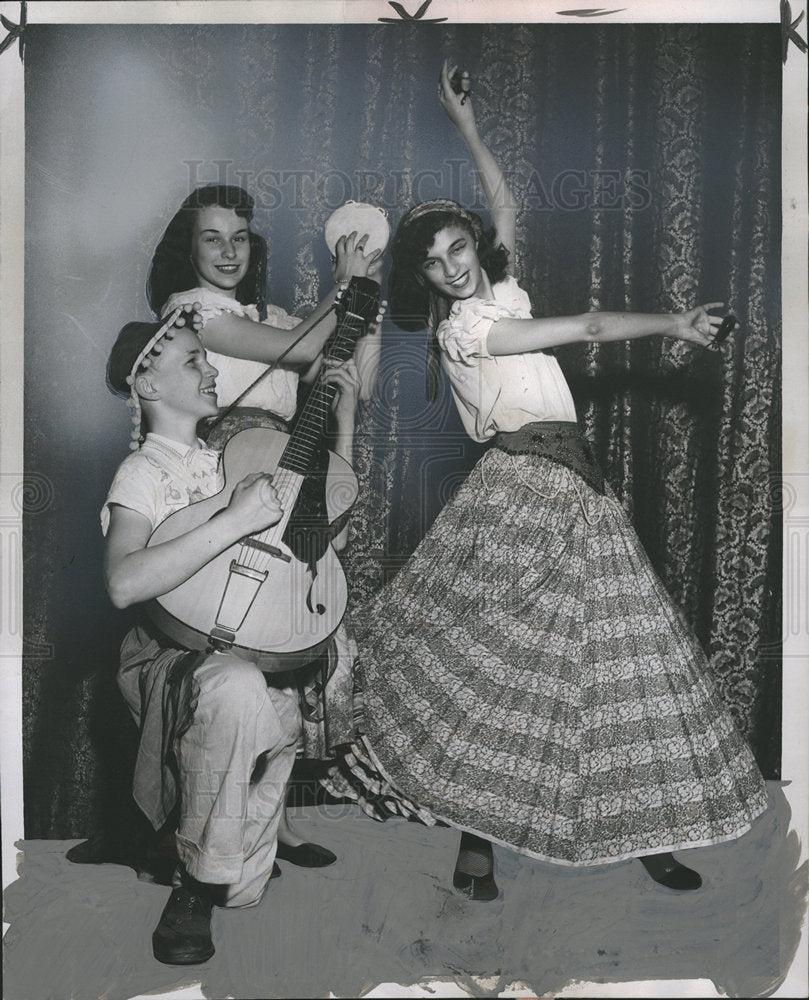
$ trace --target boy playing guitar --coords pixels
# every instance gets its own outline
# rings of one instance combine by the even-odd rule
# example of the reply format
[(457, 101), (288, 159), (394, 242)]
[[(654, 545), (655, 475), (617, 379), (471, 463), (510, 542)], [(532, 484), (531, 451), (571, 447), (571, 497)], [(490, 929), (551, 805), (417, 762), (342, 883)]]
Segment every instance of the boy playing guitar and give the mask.
[[(297, 687), (285, 687), (232, 651), (174, 649), (152, 625), (143, 620), (130, 631), (122, 644), (118, 684), (141, 732), (133, 786), (135, 800), (157, 830), (179, 803), (176, 845), (180, 862), (170, 896), (153, 935), (153, 952), (159, 962), (194, 965), (214, 955), (210, 926), (212, 905), (245, 906), (257, 903), (273, 873), (278, 827), (301, 724)], [(136, 413), (132, 421), (148, 430), (143, 445), (120, 465), (101, 513), (106, 539), (105, 579), (112, 602), (120, 608), (152, 600), (185, 582), (212, 559), (241, 539), (279, 522), (284, 514), (270, 476), (259, 471), (242, 478), (217, 516), (159, 545), (148, 545), (152, 532), (172, 513), (223, 490), (220, 453), (203, 447), (195, 432), (199, 419), (217, 415), (216, 372), (191, 326), (175, 326), (176, 313), (165, 323), (130, 323), (121, 330), (109, 358), (108, 379), (111, 390), (130, 399)], [(335, 407), (339, 435), (353, 416), (359, 382), (352, 361), (330, 371), (327, 378), (340, 390)]]

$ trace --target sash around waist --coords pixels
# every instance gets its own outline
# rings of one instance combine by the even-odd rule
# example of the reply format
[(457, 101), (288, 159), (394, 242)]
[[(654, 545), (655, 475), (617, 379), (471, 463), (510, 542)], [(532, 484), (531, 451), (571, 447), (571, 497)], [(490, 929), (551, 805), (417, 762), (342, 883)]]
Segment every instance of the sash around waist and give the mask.
[(560, 421), (531, 422), (515, 431), (497, 433), (492, 440), (492, 445), (510, 454), (536, 454), (562, 465), (577, 473), (593, 489), (600, 494), (606, 493), (603, 473), (594, 458), (589, 444), (576, 422)]

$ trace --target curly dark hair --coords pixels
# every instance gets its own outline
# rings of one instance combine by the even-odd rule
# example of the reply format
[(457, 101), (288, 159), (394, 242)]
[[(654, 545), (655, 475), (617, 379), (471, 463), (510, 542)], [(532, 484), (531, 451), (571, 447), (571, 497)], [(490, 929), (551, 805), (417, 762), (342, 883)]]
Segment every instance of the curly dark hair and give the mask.
[(442, 199), (442, 207), (422, 212), (423, 205), (417, 206), (400, 221), (391, 246), (392, 266), (389, 282), (390, 315), (392, 320), (403, 330), (414, 331), (430, 326), (433, 330), (448, 311), (451, 300), (445, 299), (432, 289), (421, 271), (421, 266), (438, 232), (448, 226), (458, 225), (465, 229), (477, 244), (478, 259), (493, 285), (506, 277), (509, 252), (498, 240), (494, 229), (485, 231), (480, 217), (456, 204)]
[[(190, 260), (191, 239), (196, 210), (214, 206), (232, 209), (248, 223), (253, 219), (254, 200), (242, 187), (211, 184), (197, 188), (187, 197), (167, 226), (154, 252), (147, 280), (146, 291), (150, 307), (156, 316), (160, 316), (162, 308), (171, 294), (196, 287), (199, 282)], [(236, 299), (243, 304), (257, 304), (261, 318), (265, 315), (267, 248), (266, 241), (250, 229), (250, 261), (247, 273), (236, 289)]]
[(413, 332), (429, 327), (431, 334), (428, 345), (426, 383), (428, 399), (437, 399), (439, 378), (439, 354), (435, 331), (439, 323), (448, 316), (452, 300), (441, 295), (431, 286), (420, 269), (437, 234), (446, 227), (456, 225), (464, 229), (476, 243), (479, 262), (493, 284), (503, 280), (507, 273), (509, 252), (497, 239), (495, 229), (485, 231), (479, 215), (446, 198), (419, 204), (400, 220), (391, 247), (392, 264), (388, 291), (391, 319), (400, 329)]

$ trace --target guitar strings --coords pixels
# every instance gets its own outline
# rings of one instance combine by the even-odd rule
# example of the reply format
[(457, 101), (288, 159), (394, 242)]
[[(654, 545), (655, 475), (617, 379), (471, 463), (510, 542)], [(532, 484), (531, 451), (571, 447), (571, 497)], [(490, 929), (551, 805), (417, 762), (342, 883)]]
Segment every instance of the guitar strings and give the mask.
[[(285, 448), (272, 479), (283, 505), (286, 491), (294, 487), (296, 477), (301, 478), (302, 474), (279, 464), (285, 460), (294, 463), (304, 464), (309, 460), (323, 428), (337, 389), (321, 379), (312, 391), (296, 424), (293, 435)], [(271, 565), (272, 554), (242, 541), (238, 560), (240, 564), (255, 571), (264, 572)], [(344, 363), (351, 357), (353, 345), (352, 340), (357, 332), (353, 327), (346, 333), (337, 335), (329, 353), (329, 358)], [(276, 547), (280, 546), (282, 535), (292, 513), (284, 508), (284, 515), (279, 522), (251, 536), (264, 544), (276, 543)]]

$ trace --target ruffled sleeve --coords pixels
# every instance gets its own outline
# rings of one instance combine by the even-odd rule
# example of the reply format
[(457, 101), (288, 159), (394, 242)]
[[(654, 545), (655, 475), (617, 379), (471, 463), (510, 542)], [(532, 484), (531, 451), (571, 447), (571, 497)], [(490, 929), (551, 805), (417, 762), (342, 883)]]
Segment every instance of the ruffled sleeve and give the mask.
[(508, 276), (495, 286), (493, 299), (474, 298), (454, 302), (448, 318), (438, 325), (436, 333), (439, 345), (450, 361), (469, 365), (474, 364), (477, 360), (491, 357), (487, 347), (487, 339), (493, 323), (500, 318), (530, 318), (531, 306), (529, 297), (512, 276)]
[(291, 330), (301, 323), (301, 319), (288, 313), (280, 307), (271, 304), (267, 306), (267, 314), (263, 322), (267, 325), (286, 330)]
[(530, 318), (532, 314), (530, 299), (527, 292), (521, 287), (513, 276), (509, 275), (495, 287), (496, 300), (502, 309), (507, 309), (513, 318)]
[[(188, 306), (199, 302), (203, 324), (225, 312), (259, 322), (258, 308), (253, 304), (243, 304), (235, 299), (209, 289), (200, 287), (172, 293), (161, 311), (164, 317), (179, 306)], [(281, 307), (270, 304), (267, 308), (266, 318), (261, 322), (279, 329), (292, 330), (301, 322), (300, 318), (289, 314)]]
[(499, 307), (494, 300), (475, 299), (468, 302), (454, 302), (449, 318), (440, 323), (436, 331), (436, 336), (440, 347), (451, 361), (472, 366), (478, 359), (491, 357), (487, 348), (486, 343), (491, 326), (500, 316)]

